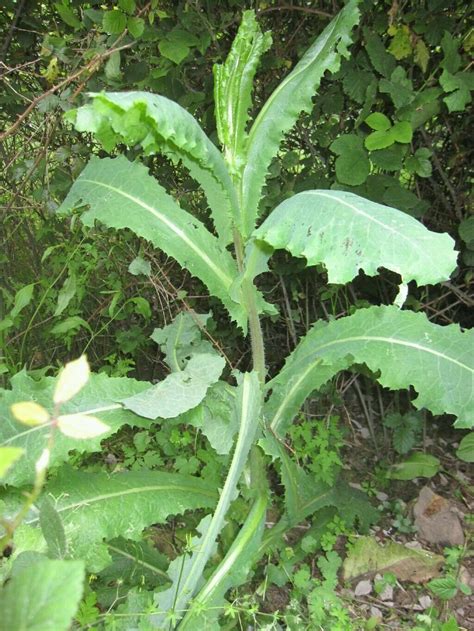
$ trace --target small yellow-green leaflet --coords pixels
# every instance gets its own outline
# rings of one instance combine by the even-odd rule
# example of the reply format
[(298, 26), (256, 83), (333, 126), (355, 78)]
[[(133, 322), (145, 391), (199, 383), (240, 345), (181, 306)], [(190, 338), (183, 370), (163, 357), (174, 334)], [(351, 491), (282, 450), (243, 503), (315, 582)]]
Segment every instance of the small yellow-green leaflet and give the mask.
[(24, 449), (15, 447), (0, 447), (0, 480), (8, 470), (21, 456), (24, 452)]
[(79, 439), (89, 439), (100, 435), (108, 431), (110, 427), (97, 418), (86, 414), (77, 413), (77, 414), (62, 415), (58, 417), (58, 427), (63, 434), (69, 437)]
[(50, 420), (50, 416), (47, 410), (37, 403), (30, 401), (14, 403), (11, 407), (11, 411), (16, 420), (26, 425), (35, 426), (46, 423)]
[(67, 363), (59, 375), (54, 394), (53, 400), (55, 404), (63, 403), (68, 401), (80, 391), (88, 381), (90, 374), (90, 368), (85, 354), (76, 360)]

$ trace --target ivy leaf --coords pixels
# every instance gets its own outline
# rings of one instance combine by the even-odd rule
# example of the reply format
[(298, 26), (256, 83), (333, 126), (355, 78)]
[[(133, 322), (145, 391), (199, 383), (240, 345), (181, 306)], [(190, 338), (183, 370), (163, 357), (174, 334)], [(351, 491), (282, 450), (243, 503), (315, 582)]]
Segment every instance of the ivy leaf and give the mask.
[(273, 247), (286, 249), (294, 256), (305, 257), (309, 266), (322, 263), (327, 267), (329, 283), (343, 283), (351, 281), (362, 268), (367, 275), (376, 275), (379, 267), (390, 269), (400, 274), (405, 283), (415, 280), (420, 284), (436, 283), (448, 279), (456, 265), (457, 255), (453, 248), (454, 242), (447, 234), (439, 234), (428, 231), (420, 222), (392, 208), (378, 204), (348, 192), (328, 190), (314, 190), (297, 194), (281, 203), (254, 233), (255, 237)]
[(143, 275), (149, 277), (151, 273), (151, 266), (150, 262), (146, 260), (139, 256), (133, 259), (128, 268), (128, 270), (132, 275), (136, 276)]
[(444, 57), (441, 63), (441, 67), (450, 74), (455, 74), (461, 66), (462, 60), (458, 50), (460, 46), (460, 42), (447, 30), (446, 30), (441, 41), (441, 47), (444, 53)]
[(370, 171), (370, 163), (361, 138), (354, 134), (347, 134), (339, 137), (330, 146), (331, 151), (338, 154), (335, 164), (337, 178), (342, 183), (354, 186), (359, 185), (364, 183)]
[(14, 630), (27, 629), (33, 631), (67, 631), (70, 627), (73, 617), (77, 610), (83, 592), (84, 574), (84, 561), (76, 561), (52, 560), (48, 559), (38, 561), (15, 574), (0, 591), (0, 610), (2, 614), (1, 627), (6, 630)]
[(306, 398), (336, 374), (356, 363), (365, 363), (373, 373), (378, 374), (377, 380), (385, 387), (400, 389), (413, 386), (419, 396), (412, 402), (417, 409), (427, 408), (435, 414), (448, 413), (458, 416), (455, 426), (462, 428), (472, 427), (474, 415), (474, 400), (472, 389), (474, 362), (471, 351), (474, 335), (474, 330), (462, 332), (457, 325), (440, 326), (430, 323), (424, 314), (400, 310), (395, 306), (379, 306), (359, 310), (354, 314), (329, 323), (317, 323), (301, 341), (287, 360), (279, 374), (267, 384), (267, 391), (273, 392), (265, 405), (265, 416), (270, 421), (273, 432), (283, 435)]
[(149, 419), (166, 418), (173, 418), (197, 406), (204, 398), (209, 387), (218, 380), (225, 365), (225, 360), (218, 355), (204, 354), (192, 356), (184, 369), (170, 374), (164, 380), (144, 391), (122, 401), (125, 408), (131, 410), (137, 414)]
[[(82, 390), (71, 400), (61, 406), (61, 411), (65, 414), (92, 414), (108, 425), (111, 429), (105, 435), (81, 441), (69, 438), (60, 433), (56, 434), (53, 448), (51, 454), (50, 465), (54, 467), (66, 461), (70, 451), (75, 450), (80, 453), (100, 451), (102, 437), (112, 435), (125, 424), (135, 426), (148, 427), (149, 423), (122, 407), (117, 401), (150, 387), (149, 383), (127, 378), (110, 378), (104, 373), (92, 375)], [(25, 428), (16, 421), (10, 411), (11, 405), (28, 397), (46, 408), (50, 408), (57, 379), (50, 377), (44, 377), (37, 382), (24, 372), (20, 372), (11, 379), (11, 390), (0, 390), (0, 446), (24, 449), (25, 455), (14, 467), (7, 472), (3, 481), (5, 484), (17, 486), (33, 482), (35, 478), (35, 464), (45, 447), (50, 428), (44, 425)]]

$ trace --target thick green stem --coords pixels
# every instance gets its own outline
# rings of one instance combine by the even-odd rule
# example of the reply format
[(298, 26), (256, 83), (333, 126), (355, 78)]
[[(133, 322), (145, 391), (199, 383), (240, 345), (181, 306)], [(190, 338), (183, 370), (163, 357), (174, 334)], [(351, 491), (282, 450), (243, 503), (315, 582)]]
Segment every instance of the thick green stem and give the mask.
[(234, 243), (236, 256), (239, 272), (243, 274), (244, 278), (242, 282), (242, 293), (247, 311), (249, 320), (249, 328), (252, 352), (253, 368), (258, 374), (261, 383), (264, 384), (266, 375), (264, 342), (262, 330), (256, 302), (256, 294), (253, 283), (250, 279), (245, 278), (244, 261), (244, 248), (241, 235), (237, 230), (234, 230)]

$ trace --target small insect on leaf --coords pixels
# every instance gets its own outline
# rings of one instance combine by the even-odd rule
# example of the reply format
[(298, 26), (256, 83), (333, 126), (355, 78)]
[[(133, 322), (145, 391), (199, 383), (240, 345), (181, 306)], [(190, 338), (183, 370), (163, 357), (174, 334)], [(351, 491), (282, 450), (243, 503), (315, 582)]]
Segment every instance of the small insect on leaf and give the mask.
[(50, 416), (47, 410), (37, 403), (30, 401), (25, 402), (14, 403), (11, 407), (11, 412), (15, 418), (15, 419), (24, 424), (32, 426), (40, 425), (46, 423), (50, 420)]
[(62, 415), (58, 417), (58, 426), (61, 432), (68, 437), (80, 439), (86, 439), (93, 438), (107, 432), (111, 428), (96, 417), (78, 413), (76, 414)]
[(76, 360), (67, 363), (59, 375), (55, 390), (53, 399), (55, 404), (63, 403), (68, 401), (80, 391), (88, 381), (90, 374), (90, 368), (85, 354)]

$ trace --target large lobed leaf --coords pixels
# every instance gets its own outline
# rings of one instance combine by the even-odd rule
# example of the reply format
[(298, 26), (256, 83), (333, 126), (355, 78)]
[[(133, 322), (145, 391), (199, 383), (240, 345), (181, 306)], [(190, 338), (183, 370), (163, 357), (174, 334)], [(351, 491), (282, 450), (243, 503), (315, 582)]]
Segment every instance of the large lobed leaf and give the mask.
[(270, 163), (277, 152), (285, 133), (291, 129), (302, 112), (310, 112), (313, 106), (312, 98), (320, 83), (321, 79), (326, 71), (336, 72), (340, 66), (341, 57), (348, 57), (348, 47), (351, 41), (350, 36), (353, 27), (358, 23), (359, 13), (357, 8), (358, 0), (350, 0), (346, 5), (324, 30), (311, 46), (293, 70), (278, 86), (262, 108), (250, 130), (242, 183), (242, 225), (245, 236), (249, 236), (254, 228), (262, 190)]
[[(59, 432), (56, 433), (50, 461), (51, 466), (57, 466), (67, 461), (70, 451), (75, 450), (80, 453), (100, 451), (102, 439), (116, 432), (125, 424), (132, 426), (149, 427), (149, 421), (145, 421), (128, 410), (124, 410), (118, 401), (136, 394), (150, 387), (150, 383), (127, 378), (112, 378), (101, 372), (100, 374), (92, 374), (87, 384), (73, 399), (61, 406), (61, 413), (66, 414), (82, 413), (94, 415), (110, 427), (109, 431), (95, 438), (80, 440), (70, 438)], [(35, 464), (46, 445), (50, 428), (44, 425), (26, 426), (15, 420), (10, 411), (10, 406), (16, 402), (33, 400), (52, 412), (52, 402), (56, 379), (51, 377), (46, 377), (36, 381), (30, 377), (24, 371), (14, 376), (11, 381), (12, 390), (0, 390), (0, 446), (22, 448), (26, 452), (7, 472), (2, 480), (3, 484), (18, 486), (33, 482), (35, 477)]]
[(203, 224), (181, 208), (151, 176), (143, 165), (129, 162), (125, 157), (100, 159), (93, 157), (73, 185), (58, 212), (67, 213), (82, 203), (89, 205), (89, 209), (82, 213), (82, 221), (90, 227), (97, 220), (112, 228), (129, 228), (137, 235), (146, 239), (175, 259), (208, 287), (209, 291), (223, 302), (233, 319), (242, 327), (246, 328), (246, 316), (242, 305), (232, 299), (229, 292), (231, 285), (238, 275), (236, 264), (229, 252), (225, 250)]
[(474, 416), (474, 330), (462, 332), (458, 325), (440, 326), (429, 322), (424, 314), (400, 310), (394, 306), (379, 306), (360, 310), (353, 315), (335, 321), (317, 323), (302, 340), (287, 360), (282, 370), (267, 386), (272, 392), (264, 410), (273, 432), (283, 435), (306, 398), (337, 373), (356, 363), (365, 363), (374, 373), (379, 373), (378, 380), (383, 386), (393, 389), (404, 389), (413, 386), (419, 395), (413, 402), (418, 409), (426, 408), (434, 414), (448, 413), (457, 416), (456, 427), (472, 428)]
[(237, 197), (222, 156), (194, 118), (178, 104), (162, 96), (145, 92), (132, 91), (119, 93), (109, 92), (91, 95), (93, 100), (91, 104), (86, 105), (68, 114), (68, 118), (73, 120), (78, 131), (93, 132), (108, 151), (120, 142), (132, 146), (140, 144), (147, 155), (160, 152), (176, 161), (180, 160), (189, 170), (193, 178), (200, 183), (207, 197), (215, 227), (224, 246), (232, 241), (232, 224), (238, 222)]
[(375, 275), (381, 266), (400, 274), (404, 283), (414, 280), (419, 284), (437, 283), (448, 279), (456, 265), (457, 253), (454, 249), (454, 240), (448, 235), (431, 232), (414, 218), (397, 210), (371, 201), (348, 192), (328, 190), (313, 190), (300, 193), (281, 203), (253, 234), (273, 247), (286, 249), (295, 256), (306, 258), (310, 266), (323, 262), (327, 269), (329, 283), (346, 283), (353, 279), (361, 268), (368, 275)]
[(246, 128), (249, 116), (254, 77), (261, 55), (271, 46), (271, 36), (269, 32), (263, 34), (260, 29), (256, 20), (254, 11), (250, 10), (243, 13), (241, 24), (230, 51), (224, 64), (215, 64), (213, 68), (214, 76), (214, 87), (215, 111), (218, 135), (221, 142), (225, 149), (225, 156), (232, 174), (239, 174), (244, 165), (244, 150), (247, 137)]
[[(201, 478), (173, 473), (149, 471), (126, 472), (114, 474), (81, 472), (66, 466), (59, 471), (58, 476), (47, 485), (43, 496), (54, 502), (54, 507), (63, 523), (68, 543), (68, 551), (74, 558), (85, 558), (91, 571), (100, 571), (111, 558), (104, 543), (120, 536), (138, 541), (144, 528), (156, 523), (162, 523), (171, 515), (181, 514), (188, 510), (214, 507), (217, 501), (217, 490)], [(29, 526), (39, 527), (39, 515), (43, 500), (39, 499), (35, 508), (23, 522)], [(14, 514), (19, 503), (19, 495), (9, 494), (4, 497), (7, 514)]]

